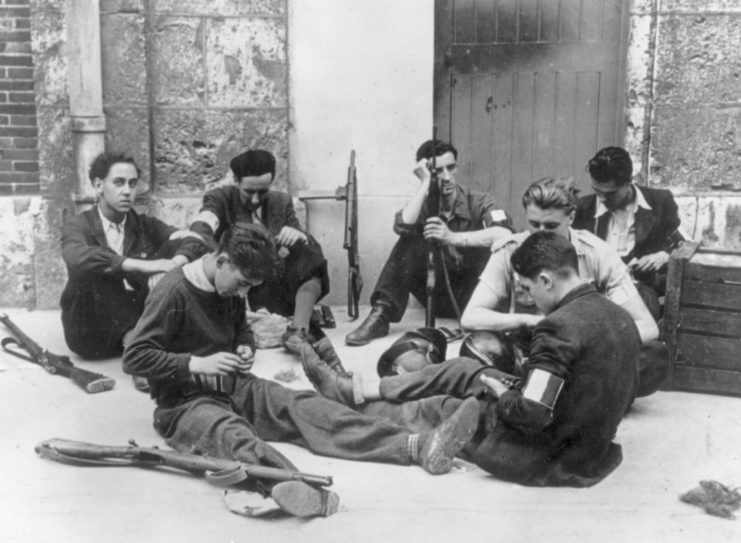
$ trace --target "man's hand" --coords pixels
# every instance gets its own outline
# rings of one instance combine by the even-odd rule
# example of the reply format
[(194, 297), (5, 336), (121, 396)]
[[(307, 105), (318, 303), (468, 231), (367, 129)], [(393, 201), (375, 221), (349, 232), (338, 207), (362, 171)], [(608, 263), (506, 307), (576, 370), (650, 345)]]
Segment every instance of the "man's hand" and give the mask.
[(480, 380), (485, 386), (488, 390), (495, 398), (499, 398), (503, 393), (509, 390), (507, 386), (497, 379), (483, 374), (480, 376)]
[(660, 251), (655, 253), (646, 255), (633, 263), (631, 267), (636, 270), (644, 272), (659, 270), (669, 262), (669, 253), (664, 251)]
[(203, 357), (191, 356), (189, 364), (189, 369), (191, 373), (204, 375), (221, 376), (233, 374), (241, 370), (244, 363), (241, 357), (236, 354), (227, 352), (220, 352), (209, 356)]
[(291, 247), (298, 242), (306, 242), (307, 238), (306, 234), (294, 228), (287, 226), (283, 226), (276, 238), (276, 240), (280, 246)]
[(453, 243), (455, 237), (455, 233), (453, 233), (442, 219), (438, 217), (429, 217), (426, 221), (423, 232), (423, 235), (425, 239), (438, 241), (445, 245), (448, 245)]
[(239, 373), (245, 374), (251, 371), (255, 360), (255, 353), (249, 345), (239, 345), (236, 349), (236, 353), (241, 361), (241, 365), (239, 369)]
[(424, 183), (429, 183), (431, 177), (431, 173), (429, 167), (429, 163), (428, 159), (421, 159), (417, 164), (413, 172), (417, 178)]

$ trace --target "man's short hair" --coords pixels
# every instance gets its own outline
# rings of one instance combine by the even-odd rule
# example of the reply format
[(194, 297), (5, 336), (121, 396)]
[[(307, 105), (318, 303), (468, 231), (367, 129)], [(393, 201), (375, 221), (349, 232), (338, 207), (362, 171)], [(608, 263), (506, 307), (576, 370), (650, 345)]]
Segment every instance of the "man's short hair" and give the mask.
[(140, 170), (133, 158), (125, 153), (109, 151), (99, 154), (92, 162), (89, 169), (89, 178), (92, 184), (95, 179), (104, 179), (109, 173), (112, 166), (118, 163), (130, 163), (136, 168), (138, 178), (141, 174)]
[(274, 271), (272, 255), (274, 247), (272, 237), (268, 230), (260, 225), (244, 222), (237, 222), (223, 233), (219, 243), (219, 252), (227, 254), (233, 264), (247, 277), (263, 280), (267, 279)]
[(576, 209), (578, 194), (573, 177), (546, 177), (532, 183), (525, 192), (522, 199), (523, 205), (526, 209), (529, 205), (533, 204), (543, 209), (561, 209), (568, 213), (570, 213)]
[(434, 148), (435, 156), (440, 156), (445, 153), (449, 152), (453, 154), (456, 161), (458, 156), (458, 151), (452, 144), (438, 140), (427, 140), (419, 147), (416, 153), (416, 161), (418, 162), (423, 159), (427, 159), (429, 160), (433, 158), (433, 146)]
[(619, 185), (626, 185), (630, 183), (632, 179), (633, 166), (631, 158), (628, 152), (624, 149), (620, 147), (605, 147), (597, 152), (595, 156), (587, 163), (587, 169), (593, 180), (598, 183), (609, 183), (613, 182)]
[(265, 150), (258, 149), (256, 150), (249, 150), (233, 158), (230, 163), (230, 168), (239, 181), (244, 177), (256, 177), (271, 173), (271, 180), (275, 178), (276, 160), (273, 154)]
[(578, 272), (578, 260), (575, 248), (566, 238), (552, 231), (539, 231), (530, 235), (511, 255), (511, 263), (514, 270), (523, 277), (534, 279), (542, 270), (548, 270), (562, 277), (567, 277)]

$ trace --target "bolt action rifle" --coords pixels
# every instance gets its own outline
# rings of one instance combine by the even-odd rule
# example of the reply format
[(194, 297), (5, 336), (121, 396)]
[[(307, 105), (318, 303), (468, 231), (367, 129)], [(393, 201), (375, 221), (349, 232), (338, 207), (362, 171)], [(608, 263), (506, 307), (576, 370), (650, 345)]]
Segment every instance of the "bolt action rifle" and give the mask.
[(36, 453), (41, 457), (62, 463), (81, 466), (134, 466), (146, 468), (157, 467), (169, 467), (199, 475), (204, 475), (209, 483), (223, 488), (235, 485), (249, 478), (264, 479), (279, 481), (302, 481), (316, 487), (325, 487), (334, 484), (331, 476), (316, 475), (290, 470), (252, 464), (231, 460), (200, 455), (163, 450), (156, 447), (140, 447), (131, 439), (128, 446), (107, 446), (57, 438), (39, 443), (35, 448)]
[[(435, 328), (435, 295), (438, 253), (437, 243), (433, 240), (429, 240), (428, 245), (426, 287), (426, 300), (425, 327)], [(437, 129), (433, 126), (432, 151), (432, 157), (429, 163), (430, 175), (430, 180), (427, 198), (427, 218), (440, 216), (440, 189), (438, 175), (436, 165), (436, 139)]]
[[(15, 337), (6, 337), (0, 343), (7, 352), (15, 356), (42, 366), (48, 373), (60, 375), (69, 378), (88, 393), (95, 393), (110, 390), (115, 386), (115, 380), (106, 376), (75, 367), (68, 356), (54, 354), (42, 348), (19, 329), (6, 314), (0, 314), (0, 321), (12, 332)], [(21, 353), (14, 348), (9, 348), (8, 345), (16, 345), (26, 351), (28, 355)]]
[(358, 305), (363, 283), (359, 266), (358, 233), (358, 209), (357, 180), (355, 162), (355, 151), (351, 150), (350, 163), (345, 190), (346, 206), (344, 239), (343, 248), (348, 251), (348, 273), (347, 302), (348, 314), (351, 320), (357, 319), (359, 315)]

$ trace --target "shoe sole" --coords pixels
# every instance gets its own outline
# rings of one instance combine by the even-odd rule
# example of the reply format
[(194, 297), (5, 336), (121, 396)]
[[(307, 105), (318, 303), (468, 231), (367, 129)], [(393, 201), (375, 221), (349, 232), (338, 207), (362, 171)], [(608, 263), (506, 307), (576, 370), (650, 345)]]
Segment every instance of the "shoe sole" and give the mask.
[(271, 491), (271, 496), (282, 510), (296, 517), (313, 517), (318, 516), (327, 517), (336, 513), (339, 507), (339, 496), (334, 492), (321, 488), (315, 487), (301, 481), (285, 481), (275, 485)]
[(375, 339), (377, 339), (388, 336), (389, 332), (387, 332), (381, 335), (376, 335), (364, 340), (359, 340), (349, 339), (346, 335), (345, 341), (346, 345), (353, 346), (361, 346), (366, 345)]
[[(452, 467), (455, 456), (463, 449), (473, 436), (478, 426), (479, 418), (479, 408), (478, 401), (474, 398), (468, 398), (463, 402), (452, 416), (444, 421), (440, 428), (429, 438), (433, 441), (426, 453), (422, 456), (424, 460), (423, 465), (424, 469), (433, 475), (439, 475), (449, 472)], [(452, 425), (451, 433), (443, 438), (439, 437), (439, 433), (446, 433)]]

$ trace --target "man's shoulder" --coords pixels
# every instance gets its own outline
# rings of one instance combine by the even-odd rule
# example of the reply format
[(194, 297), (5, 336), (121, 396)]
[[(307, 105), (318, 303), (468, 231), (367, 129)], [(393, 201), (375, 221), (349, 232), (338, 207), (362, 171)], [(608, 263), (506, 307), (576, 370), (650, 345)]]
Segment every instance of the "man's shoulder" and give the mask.
[(577, 212), (581, 211), (585, 211), (591, 209), (593, 212), (596, 204), (596, 194), (588, 194), (583, 196), (582, 196), (577, 199)]
[(237, 185), (231, 184), (229, 185), (220, 186), (207, 191), (204, 195), (204, 200), (208, 199), (212, 201), (228, 201), (239, 196), (239, 188)]
[(673, 193), (669, 190), (665, 189), (645, 187), (636, 185), (636, 189), (642, 192), (644, 198), (649, 205), (654, 205), (668, 201), (673, 201), (674, 199)]
[(492, 245), (491, 249), (492, 253), (500, 252), (505, 250), (511, 252), (521, 245), (524, 240), (531, 234), (527, 231), (522, 231), (524, 232), (512, 233), (495, 241)]
[(614, 251), (609, 244), (588, 230), (578, 229), (571, 229), (572, 243), (577, 248), (577, 253), (582, 252), (600, 252), (608, 250)]

